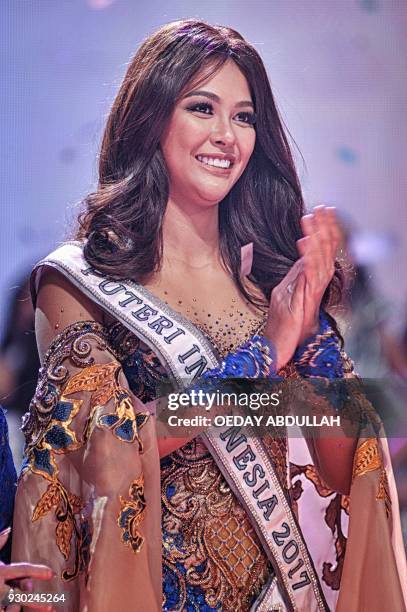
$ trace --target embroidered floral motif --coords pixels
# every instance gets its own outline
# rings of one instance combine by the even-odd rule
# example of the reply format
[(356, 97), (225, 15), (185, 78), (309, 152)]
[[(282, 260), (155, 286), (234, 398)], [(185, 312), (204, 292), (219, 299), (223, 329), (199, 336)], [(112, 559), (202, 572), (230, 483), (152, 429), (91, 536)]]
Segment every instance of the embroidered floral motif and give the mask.
[(68, 368), (62, 363), (68, 357), (75, 366), (83, 368), (94, 363), (91, 354), (92, 346), (90, 341), (92, 337), (101, 349), (107, 348), (107, 338), (103, 328), (100, 324), (93, 322), (80, 322), (67, 327), (62, 333), (57, 336), (50, 346), (44, 358), (44, 365), (39, 372), (39, 379), (34, 397), (30, 404), (29, 410), (24, 417), (22, 429), (24, 433), (28, 447), (35, 446), (44, 429), (52, 418), (54, 409), (59, 400), (62, 387), (69, 377)]
[(124, 388), (116, 387), (114, 397), (116, 409), (115, 413), (110, 413), (100, 416), (98, 420), (98, 425), (112, 430), (116, 437), (125, 442), (132, 443), (137, 440), (140, 452), (144, 451), (142, 441), (139, 435), (139, 431), (145, 424), (150, 416), (149, 413), (135, 413), (132, 402), (128, 393)]
[(272, 570), (246, 514), (221, 474), (213, 459), (202, 442), (194, 440), (161, 461), (162, 487), (163, 546), (165, 610), (186, 610), (193, 602), (201, 610), (247, 610), (266, 581)]
[[(207, 612), (219, 610), (239, 610), (248, 609), (273, 571), (246, 514), (230, 489), (203, 443), (194, 440), (161, 461), (163, 541), (163, 572), (164, 610), (203, 610)], [(157, 358), (151, 350), (140, 344), (134, 354), (124, 362), (123, 368), (133, 392), (145, 402), (155, 398), (158, 385), (167, 375), (163, 371)], [(247, 342), (242, 349), (242, 358), (236, 356), (237, 363), (232, 364), (229, 359), (223, 371), (224, 377), (268, 377), (273, 369), (271, 348), (265, 339), (259, 338), (254, 344), (255, 356), (250, 355)], [(219, 378), (214, 374), (213, 378), (215, 385)], [(240, 346), (235, 350), (240, 353)], [(204, 384), (211, 384), (208, 379)]]
[[(85, 322), (72, 325), (56, 338), (47, 352), (34, 399), (24, 420), (23, 430), (26, 436), (25, 459), (21, 473), (29, 471), (42, 477), (50, 483), (33, 510), (32, 521), (36, 522), (54, 510), (56, 521), (56, 544), (65, 560), (73, 559), (73, 567), (63, 570), (62, 579), (71, 580), (81, 572), (86, 573), (90, 555), (91, 532), (89, 523), (80, 514), (84, 506), (80, 498), (67, 490), (60, 478), (56, 456), (81, 449), (90, 437), (94, 425), (107, 428), (120, 440), (131, 443), (137, 441), (140, 451), (142, 447), (139, 431), (149, 418), (149, 413), (135, 414), (129, 393), (118, 384), (121, 367), (117, 362), (98, 365), (93, 363), (91, 339), (101, 351), (107, 349), (107, 334), (98, 323)], [(77, 433), (72, 428), (74, 420), (80, 411), (85, 400), (69, 397), (78, 393), (89, 393), (89, 413), (81, 432)], [(112, 400), (115, 407), (115, 412), (102, 415), (95, 421), (96, 414)], [(83, 369), (69, 379), (69, 369), (64, 362), (68, 359), (76, 366)]]
[(144, 542), (144, 538), (138, 530), (140, 524), (144, 517), (146, 507), (146, 503), (144, 495), (144, 479), (142, 474), (138, 479), (134, 480), (131, 485), (129, 491), (130, 500), (127, 500), (120, 496), (121, 509), (118, 518), (118, 524), (122, 531), (121, 541), (132, 549), (134, 553), (138, 553), (142, 548)]
[(66, 491), (59, 481), (54, 481), (48, 487), (34, 509), (32, 519), (33, 522), (45, 516), (54, 508), (58, 523), (56, 529), (56, 539), (58, 547), (65, 559), (69, 558), (71, 550), (71, 541), (75, 525), (74, 514), (78, 513), (83, 507), (83, 502), (79, 497)]
[(334, 331), (330, 326), (326, 316), (321, 310), (320, 317), (320, 326), (317, 334), (307, 343), (298, 348), (294, 356), (294, 360), (298, 373), (302, 376), (310, 378), (315, 376), (322, 377), (331, 380), (343, 378), (344, 373), (339, 340)]
[(274, 350), (270, 342), (263, 336), (256, 335), (248, 341), (243, 344), (233, 353), (228, 354), (219, 366), (206, 372), (202, 378), (208, 380), (215, 379), (215, 380), (231, 378), (243, 378), (247, 379), (275, 377), (275, 366), (273, 366), (275, 359)]
[[(346, 549), (346, 538), (343, 532), (342, 519), (343, 510), (348, 513), (349, 498), (334, 491), (327, 486), (320, 476), (314, 465), (310, 464), (304, 465), (298, 465), (290, 463), (290, 469), (291, 479), (303, 475), (313, 484), (320, 497), (326, 498), (331, 497), (331, 500), (326, 508), (324, 518), (327, 525), (331, 531), (335, 542), (336, 562), (323, 562), (322, 567), (322, 578), (329, 587), (334, 590), (339, 590)], [(290, 491), (292, 502), (296, 506), (303, 492), (302, 480), (298, 478), (292, 485)]]
[(329, 527), (335, 539), (335, 543), (336, 563), (323, 561), (322, 570), (322, 577), (325, 583), (330, 586), (333, 590), (339, 590), (345, 556), (347, 540), (343, 532), (342, 523), (342, 510), (348, 511), (348, 497), (335, 494), (331, 500), (325, 512), (325, 521)]
[(371, 438), (364, 441), (356, 450), (354, 459), (352, 479), (378, 469), (381, 469), (382, 465), (377, 438)]
[[(22, 468), (22, 472), (30, 470), (46, 479), (50, 484), (34, 508), (32, 520), (34, 522), (44, 517), (54, 509), (57, 523), (55, 532), (58, 549), (67, 561), (70, 556), (72, 545), (75, 549), (74, 562), (74, 567), (70, 570), (63, 571), (62, 578), (68, 580), (77, 576), (81, 564), (80, 545), (81, 538), (80, 529), (77, 524), (78, 520), (75, 516), (79, 513), (83, 506), (82, 499), (68, 491), (59, 479), (59, 470), (54, 456), (81, 448), (82, 443), (77, 440), (75, 432), (69, 427), (83, 404), (81, 400), (69, 400), (62, 395), (60, 399), (54, 406), (52, 412), (48, 419), (48, 423), (42, 434), (38, 433), (35, 446), (29, 445), (26, 450), (26, 457)], [(56, 397), (56, 386), (48, 384), (48, 392), (52, 397)]]
[(116, 437), (122, 441), (132, 443), (137, 440), (141, 452), (142, 450), (142, 443), (138, 430), (148, 421), (149, 413), (135, 413), (131, 399), (127, 390), (120, 386), (119, 379), (121, 368), (120, 364), (113, 362), (106, 364), (89, 366), (69, 380), (64, 390), (65, 395), (86, 391), (91, 393), (90, 402), (90, 412), (84, 432), (84, 442), (88, 438), (94, 415), (97, 409), (103, 407), (113, 398), (115, 406), (115, 412), (99, 416), (96, 423), (101, 427), (105, 427), (111, 430)]
[[(202, 610), (207, 611), (248, 609), (273, 572), (243, 509), (225, 481), (209, 452), (199, 440), (193, 440), (161, 461), (163, 548), (163, 574), (164, 610), (180, 611), (185, 610)], [(164, 376), (154, 352), (141, 343), (139, 349), (122, 364), (133, 393), (145, 401), (154, 400), (157, 383)], [(258, 547), (253, 565), (242, 571), (236, 583), (232, 565), (228, 566), (222, 558), (219, 535), (225, 539), (226, 532), (220, 531), (231, 517), (236, 517), (240, 528), (244, 530), (246, 536), (251, 537)], [(324, 569), (324, 580), (333, 590), (338, 588), (343, 561), (346, 539), (342, 531), (342, 512), (347, 510), (347, 498), (325, 488), (326, 497), (333, 496), (326, 510), (325, 519), (336, 539), (337, 563)], [(283, 377), (299, 377), (292, 363), (278, 373)], [(281, 465), (275, 466), (284, 484), (285, 462), (281, 456)], [(310, 466), (307, 472), (308, 477), (313, 480), (317, 490), (320, 485)], [(298, 499), (302, 491), (300, 479), (293, 483)], [(226, 549), (230, 548), (233, 539), (225, 541)], [(267, 451), (274, 457), (274, 448)], [(286, 440), (280, 440), (282, 447), (286, 444)]]
[(391, 502), (389, 486), (387, 475), (385, 470), (383, 466), (380, 473), (378, 491), (376, 496), (376, 500), (383, 500), (385, 505), (386, 515), (388, 518), (391, 513), (391, 508), (392, 502)]
[[(85, 576), (85, 584), (87, 583), (88, 577), (88, 569), (91, 555), (90, 550), (92, 539), (92, 534), (90, 525), (89, 521), (81, 517), (79, 535), (78, 558), (79, 556), (79, 573), (84, 572)], [(68, 580), (70, 578), (69, 574), (66, 570), (64, 573)]]
[(389, 486), (386, 472), (382, 462), (379, 444), (377, 438), (370, 438), (366, 440), (357, 448), (354, 459), (352, 479), (366, 474), (372, 471), (380, 470), (379, 478), (378, 491), (376, 497), (377, 501), (382, 500), (384, 501), (387, 518), (390, 516), (391, 510), (391, 500), (389, 490)]

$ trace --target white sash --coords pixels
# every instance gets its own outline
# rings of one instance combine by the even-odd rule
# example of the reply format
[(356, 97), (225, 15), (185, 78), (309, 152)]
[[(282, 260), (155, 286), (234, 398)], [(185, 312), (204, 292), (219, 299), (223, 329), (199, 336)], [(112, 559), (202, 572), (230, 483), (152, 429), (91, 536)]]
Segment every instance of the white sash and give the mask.
[[(273, 467), (261, 441), (247, 427), (244, 434), (239, 427), (222, 427), (206, 431), (203, 437), (226, 480), (246, 510), (280, 581), (273, 580), (265, 588), (251, 609), (259, 612), (277, 610), (300, 612), (325, 612), (329, 610), (310, 556), (295, 518)], [(144, 341), (157, 355), (173, 381), (179, 389), (185, 388), (208, 369), (219, 364), (218, 356), (205, 336), (187, 319), (173, 310), (143, 287), (130, 281), (117, 281), (108, 279), (93, 270), (85, 260), (80, 243), (66, 243), (36, 265), (36, 269), (46, 265), (56, 268), (84, 293)]]

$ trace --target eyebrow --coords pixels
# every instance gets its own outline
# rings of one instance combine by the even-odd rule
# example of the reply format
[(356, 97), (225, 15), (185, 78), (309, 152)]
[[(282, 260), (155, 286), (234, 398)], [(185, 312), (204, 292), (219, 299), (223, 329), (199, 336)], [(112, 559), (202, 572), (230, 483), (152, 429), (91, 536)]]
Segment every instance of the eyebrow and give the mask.
[[(222, 100), (219, 96), (211, 92), (203, 90), (196, 90), (191, 92), (190, 92), (183, 97), (186, 98), (196, 96), (201, 96), (206, 97), (210, 99), (219, 103)], [(234, 107), (244, 107), (249, 106), (254, 108), (254, 103), (250, 100), (244, 100), (236, 103)]]

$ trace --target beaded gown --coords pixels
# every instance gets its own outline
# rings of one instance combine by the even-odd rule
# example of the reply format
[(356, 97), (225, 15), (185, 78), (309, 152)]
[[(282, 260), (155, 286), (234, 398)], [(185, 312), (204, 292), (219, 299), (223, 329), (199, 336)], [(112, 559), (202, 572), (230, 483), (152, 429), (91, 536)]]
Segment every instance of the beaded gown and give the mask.
[[(163, 610), (181, 610), (210, 612), (220, 610), (248, 610), (273, 571), (272, 567), (244, 510), (226, 482), (214, 460), (202, 441), (197, 438), (161, 460), (161, 482), (163, 553)], [(166, 374), (153, 352), (140, 341), (133, 337), (133, 352), (123, 363), (123, 369), (132, 391), (145, 403), (155, 398), (156, 387), (166, 378)], [(223, 356), (259, 331), (263, 324), (255, 317), (242, 323), (243, 313), (237, 310), (229, 312), (223, 322), (217, 319), (200, 328)], [(286, 440), (274, 440), (274, 446), (279, 462), (280, 473), (284, 480)], [(118, 339), (122, 333), (129, 338), (129, 334), (118, 326)]]
[[(211, 455), (198, 437), (159, 461), (154, 420), (151, 415), (150, 407), (160, 385), (167, 375), (154, 352), (118, 322), (107, 325), (87, 320), (81, 309), (68, 313), (72, 323), (60, 328), (44, 357), (36, 393), (24, 421), (26, 440), (25, 460), (17, 489), (13, 559), (51, 564), (56, 573), (50, 589), (66, 595), (65, 611), (103, 612), (114, 609), (199, 611), (226, 610), (249, 611), (266, 582), (274, 576), (272, 566), (239, 500), (230, 489)], [(343, 566), (346, 541), (343, 515), (347, 510), (347, 501), (326, 487), (311, 464), (287, 464), (287, 440), (266, 437), (264, 442), (287, 499), (296, 513), (306, 482), (330, 510), (320, 521), (335, 543), (334, 554), (322, 551), (317, 570), (335, 600)], [(235, 307), (212, 328), (199, 324), (225, 361), (238, 358), (240, 344), (261, 330), (262, 317), (242, 317)], [(317, 341), (311, 356), (322, 355), (320, 366), (323, 370), (332, 357), (332, 349), (326, 361)], [(342, 359), (335, 348), (339, 364)], [(347, 575), (352, 583), (352, 570)]]

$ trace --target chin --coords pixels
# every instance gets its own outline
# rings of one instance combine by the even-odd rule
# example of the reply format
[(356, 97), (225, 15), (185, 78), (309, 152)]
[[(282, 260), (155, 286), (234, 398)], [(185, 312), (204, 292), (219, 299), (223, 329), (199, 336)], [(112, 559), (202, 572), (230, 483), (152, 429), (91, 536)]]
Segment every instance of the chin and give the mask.
[(224, 194), (213, 197), (208, 196), (200, 195), (199, 199), (201, 207), (210, 208), (218, 205), (223, 199), (227, 194), (228, 193), (224, 193)]
[(230, 190), (231, 186), (227, 189), (212, 188), (214, 189), (203, 188), (196, 191), (199, 198), (204, 204), (208, 206), (212, 206), (217, 204), (226, 197)]

